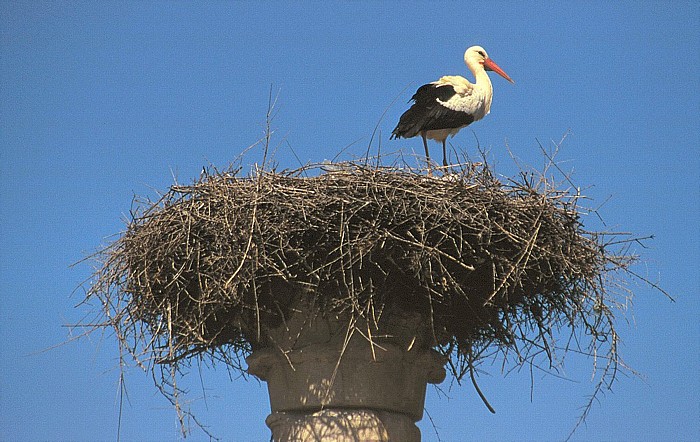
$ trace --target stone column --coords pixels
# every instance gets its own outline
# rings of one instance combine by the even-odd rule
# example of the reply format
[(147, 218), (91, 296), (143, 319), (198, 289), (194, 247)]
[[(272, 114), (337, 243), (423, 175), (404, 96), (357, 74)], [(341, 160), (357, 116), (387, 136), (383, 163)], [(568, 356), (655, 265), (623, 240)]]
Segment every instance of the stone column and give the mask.
[(415, 423), (422, 418), (427, 383), (440, 383), (445, 379), (444, 358), (431, 349), (432, 334), (420, 315), (397, 312), (391, 314), (385, 313), (379, 321), (353, 321), (349, 315), (314, 316), (300, 310), (284, 325), (269, 332), (271, 345), (253, 352), (247, 359), (248, 372), (267, 382), (272, 413), (265, 420), (276, 442), (319, 442), (392, 441), (419, 442), (422, 436)]

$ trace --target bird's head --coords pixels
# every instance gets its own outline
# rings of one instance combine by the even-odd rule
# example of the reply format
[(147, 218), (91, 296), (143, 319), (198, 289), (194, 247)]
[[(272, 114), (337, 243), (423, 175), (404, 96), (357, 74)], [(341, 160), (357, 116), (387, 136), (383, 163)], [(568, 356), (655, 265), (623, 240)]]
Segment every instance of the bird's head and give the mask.
[(473, 70), (479, 66), (480, 66), (487, 71), (493, 71), (512, 83), (514, 82), (496, 63), (491, 60), (485, 50), (480, 46), (472, 46), (465, 51), (464, 60), (468, 67)]

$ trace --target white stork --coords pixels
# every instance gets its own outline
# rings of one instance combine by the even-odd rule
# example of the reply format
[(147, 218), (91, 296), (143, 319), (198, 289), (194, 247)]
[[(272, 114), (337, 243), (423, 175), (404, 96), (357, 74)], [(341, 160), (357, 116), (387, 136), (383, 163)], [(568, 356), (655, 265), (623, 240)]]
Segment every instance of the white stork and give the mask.
[(442, 142), (443, 156), (443, 165), (447, 166), (445, 142), (448, 136), (453, 136), (463, 128), (487, 115), (490, 111), (493, 90), (491, 82), (486, 72), (488, 70), (494, 71), (512, 83), (515, 83), (498, 65), (489, 58), (485, 50), (479, 46), (472, 46), (464, 53), (464, 61), (475, 77), (475, 83), (469, 82), (466, 78), (459, 76), (443, 76), (437, 81), (421, 86), (411, 98), (414, 103), (401, 117), (398, 124), (392, 133), (391, 139), (415, 137), (419, 133), (422, 137), (427, 160), (430, 158), (427, 143), (427, 138)]

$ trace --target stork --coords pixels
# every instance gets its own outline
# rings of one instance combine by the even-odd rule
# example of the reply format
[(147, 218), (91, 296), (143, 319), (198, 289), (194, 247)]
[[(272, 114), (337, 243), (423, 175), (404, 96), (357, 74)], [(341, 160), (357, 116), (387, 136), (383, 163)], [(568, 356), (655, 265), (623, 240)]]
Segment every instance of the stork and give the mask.
[(441, 142), (443, 151), (443, 166), (448, 166), (446, 156), (446, 140), (449, 135), (453, 136), (463, 128), (487, 115), (490, 111), (493, 91), (490, 79), (486, 72), (487, 70), (494, 71), (510, 82), (515, 83), (496, 63), (491, 60), (485, 50), (479, 46), (472, 46), (465, 51), (464, 62), (476, 78), (474, 84), (460, 76), (443, 76), (439, 80), (420, 86), (411, 99), (414, 103), (400, 118), (399, 122), (392, 133), (391, 139), (411, 138), (421, 134), (427, 160), (430, 165), (430, 158), (427, 142), (428, 138)]

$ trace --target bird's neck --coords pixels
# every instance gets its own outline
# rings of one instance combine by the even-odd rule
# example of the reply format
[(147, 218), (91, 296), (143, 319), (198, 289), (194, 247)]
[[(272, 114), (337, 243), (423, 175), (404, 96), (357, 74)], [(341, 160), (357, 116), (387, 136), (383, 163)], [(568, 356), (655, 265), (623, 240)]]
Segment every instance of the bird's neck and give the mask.
[(475, 79), (474, 87), (478, 90), (479, 93), (484, 99), (486, 114), (488, 114), (490, 110), (491, 103), (493, 91), (492, 84), (488, 75), (483, 66), (479, 65), (478, 67), (471, 69)]
[(480, 89), (489, 92), (489, 96), (492, 92), (492, 85), (490, 79), (488, 75), (483, 67), (479, 65), (477, 68), (472, 69), (472, 72), (475, 78), (475, 86)]

